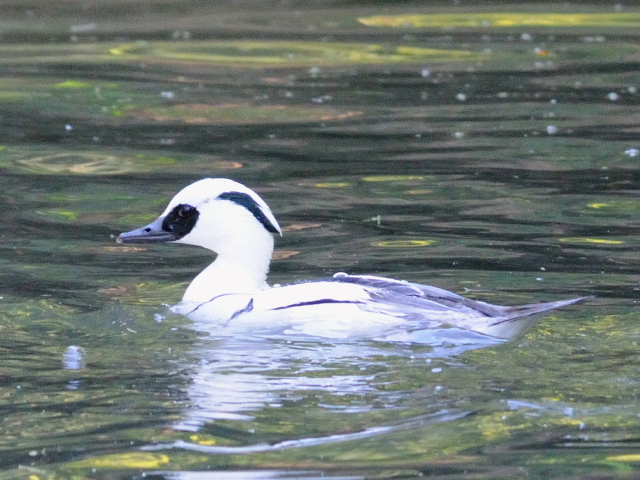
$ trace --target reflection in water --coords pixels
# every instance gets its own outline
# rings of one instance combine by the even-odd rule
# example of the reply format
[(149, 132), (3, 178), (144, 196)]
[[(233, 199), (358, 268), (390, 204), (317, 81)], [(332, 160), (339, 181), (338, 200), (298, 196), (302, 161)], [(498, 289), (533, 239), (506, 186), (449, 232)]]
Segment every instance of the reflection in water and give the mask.
[(69, 370), (78, 370), (84, 368), (86, 364), (86, 354), (85, 350), (81, 347), (75, 346), (69, 346), (63, 354), (63, 368)]
[(200, 452), (218, 454), (243, 454), (285, 450), (283, 449), (309, 447), (341, 442), (359, 440), (384, 434), (399, 430), (416, 428), (459, 419), (467, 416), (469, 412), (442, 410), (430, 415), (424, 415), (400, 422), (394, 425), (368, 428), (358, 432), (315, 437), (303, 438), (274, 443), (262, 443), (238, 447), (228, 446), (218, 446), (204, 445), (182, 441), (177, 441), (170, 444), (161, 444), (143, 447), (142, 450), (149, 451), (162, 450), (176, 448)]
[[(312, 393), (351, 398), (341, 412), (352, 413), (372, 409), (372, 399), (383, 394), (375, 385), (375, 375), (331, 374), (335, 371), (367, 371), (369, 366), (385, 366), (385, 357), (409, 352), (410, 346), (390, 351), (371, 345), (354, 343), (321, 344), (272, 338), (246, 337), (203, 342), (194, 353), (202, 359), (190, 374), (191, 382), (187, 388), (188, 406), (182, 411), (180, 420), (172, 425), (177, 430), (196, 432), (207, 423), (217, 420), (249, 421), (254, 418), (252, 414), (268, 408), (282, 407), (284, 403), (307, 399)], [(371, 427), (355, 432), (308, 438), (301, 438), (267, 444), (252, 444), (238, 447), (203, 445), (182, 441), (145, 447), (146, 451), (172, 448), (179, 448), (203, 452), (235, 454), (272, 451), (366, 438), (397, 430), (454, 420), (466, 416), (465, 412), (450, 410), (439, 410), (434, 413), (402, 420), (394, 424)], [(350, 406), (354, 397), (361, 398), (363, 403)]]
[(325, 472), (320, 470), (266, 470), (254, 471), (243, 470), (241, 471), (229, 471), (219, 472), (205, 471), (201, 472), (187, 471), (180, 472), (164, 471), (153, 472), (156, 476), (170, 480), (285, 480), (289, 479), (312, 480), (363, 480), (367, 477), (359, 475), (351, 475), (347, 476), (343, 475), (334, 476), (325, 474)]
[[(86, 367), (86, 352), (82, 347), (74, 346), (69, 346), (63, 354), (63, 368), (66, 370), (80, 370)], [(82, 387), (82, 381), (79, 379), (69, 379), (67, 387), (70, 390), (77, 390)]]
[[(428, 330), (397, 335), (398, 343), (357, 341), (352, 339), (329, 343), (311, 338), (289, 338), (285, 335), (247, 336), (231, 336), (215, 339), (205, 339), (192, 354), (201, 361), (189, 371), (190, 382), (187, 388), (188, 407), (183, 410), (180, 420), (173, 425), (174, 429), (196, 432), (208, 422), (216, 420), (253, 420), (253, 414), (266, 408), (281, 407), (286, 402), (294, 402), (316, 394), (343, 397), (360, 398), (361, 402), (342, 405), (340, 411), (345, 412), (365, 411), (372, 408), (372, 399), (385, 395), (384, 391), (378, 390), (376, 377), (368, 372), (371, 367), (384, 368), (389, 358), (447, 358), (469, 350), (502, 343), (502, 340), (470, 332), (468, 337), (461, 337), (459, 333), (447, 336), (443, 331)], [(410, 341), (426, 340), (431, 347), (416, 353)]]
[[(367, 354), (366, 350), (355, 345), (318, 345), (257, 338), (231, 338), (205, 343), (194, 354), (202, 359), (191, 375), (192, 381), (188, 388), (187, 394), (192, 403), (183, 413), (181, 421), (174, 427), (178, 429), (196, 431), (208, 421), (216, 419), (250, 419), (250, 413), (266, 407), (280, 406), (284, 400), (296, 399), (296, 391), (319, 390), (336, 394), (350, 393), (362, 395), (372, 392), (373, 388), (367, 381), (373, 379), (367, 375), (331, 375), (331, 371), (322, 365), (326, 362), (361, 358)], [(324, 374), (322, 376), (309, 376), (311, 372)]]

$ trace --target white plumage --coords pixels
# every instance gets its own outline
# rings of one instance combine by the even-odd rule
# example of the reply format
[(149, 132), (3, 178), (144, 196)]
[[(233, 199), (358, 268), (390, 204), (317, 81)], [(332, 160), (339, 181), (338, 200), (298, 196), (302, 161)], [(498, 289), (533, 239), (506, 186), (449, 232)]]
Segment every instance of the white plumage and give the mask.
[(445, 329), (454, 328), (507, 339), (526, 332), (544, 312), (578, 302), (582, 298), (512, 307), (505, 307), (472, 300), (435, 287), (380, 277), (337, 273), (332, 278), (278, 287), (269, 287), (266, 280), (274, 244), (273, 235), (282, 232), (268, 205), (254, 192), (245, 186), (232, 180), (207, 178), (189, 185), (176, 195), (159, 218), (143, 228), (122, 234), (116, 239), (120, 243), (174, 242), (200, 246), (218, 253), (216, 260), (199, 274), (188, 287), (181, 303), (171, 309), (197, 321), (212, 322), (224, 329), (230, 327), (253, 330), (278, 329), (286, 333), (297, 333), (334, 338), (357, 336), (379, 337), (400, 327), (405, 330)]

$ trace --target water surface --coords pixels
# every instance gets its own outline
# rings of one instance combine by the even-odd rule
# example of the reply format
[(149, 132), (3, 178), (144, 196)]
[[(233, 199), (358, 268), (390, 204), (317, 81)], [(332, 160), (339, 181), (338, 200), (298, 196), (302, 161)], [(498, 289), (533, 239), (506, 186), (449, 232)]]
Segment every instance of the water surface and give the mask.
[[(0, 153), (2, 215), (0, 290), (0, 465), (2, 478), (200, 478), (314, 478), (411, 477), (458, 478), (584, 478), (589, 475), (625, 476), (640, 462), (638, 389), (638, 211), (638, 9), (589, 7), (578, 17), (570, 6), (501, 4), (463, 8), (405, 4), (272, 3), (261, 11), (244, 2), (179, 5), (158, 1), (64, 4), (46, 8), (18, 2), (1, 8)], [(115, 235), (153, 220), (177, 190), (204, 176), (229, 177), (251, 186), (266, 199), (284, 229), (270, 274), (273, 284), (317, 278), (339, 271), (376, 274), (427, 283), (497, 304), (516, 304), (586, 295), (596, 298), (548, 316), (521, 340), (470, 346), (366, 340), (334, 341), (249, 334), (228, 338), (195, 329), (186, 318), (169, 314), (164, 305), (177, 302), (191, 279), (212, 259), (211, 252), (173, 245), (115, 245)]]

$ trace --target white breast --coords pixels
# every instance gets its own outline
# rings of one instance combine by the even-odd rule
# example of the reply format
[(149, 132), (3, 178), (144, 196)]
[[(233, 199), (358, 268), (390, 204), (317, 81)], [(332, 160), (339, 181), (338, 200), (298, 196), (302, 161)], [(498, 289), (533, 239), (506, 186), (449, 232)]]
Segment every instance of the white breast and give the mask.
[(370, 299), (368, 292), (358, 285), (348, 285), (329, 282), (311, 282), (279, 287), (268, 288), (253, 295), (240, 294), (234, 295), (221, 295), (203, 303), (191, 302), (183, 302), (171, 308), (173, 312), (188, 316), (192, 320), (210, 325), (208, 330), (215, 331), (221, 328), (242, 331), (261, 332), (265, 331), (304, 334), (329, 338), (344, 338), (378, 333), (389, 327), (396, 325), (401, 314), (395, 315), (385, 312), (367, 311), (367, 303)]

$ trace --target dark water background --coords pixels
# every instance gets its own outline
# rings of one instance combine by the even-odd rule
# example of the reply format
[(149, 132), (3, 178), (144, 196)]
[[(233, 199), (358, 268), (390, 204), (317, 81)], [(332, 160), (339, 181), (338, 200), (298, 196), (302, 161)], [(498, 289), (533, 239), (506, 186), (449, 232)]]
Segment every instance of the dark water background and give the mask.
[[(0, 479), (99, 478), (404, 478), (631, 478), (640, 461), (638, 268), (640, 45), (640, 8), (634, 3), (311, 2), (87, 2), (2, 2), (0, 14)], [(181, 246), (117, 246), (113, 236), (154, 219), (177, 190), (204, 176), (230, 177), (253, 187), (267, 200), (286, 233), (278, 242), (270, 279), (274, 284), (321, 277), (339, 271), (385, 275), (434, 285), (494, 303), (514, 304), (593, 294), (595, 299), (550, 315), (521, 340), (474, 350), (392, 342), (240, 338), (222, 339), (195, 332), (185, 318), (168, 315), (163, 305), (179, 300), (187, 284), (212, 257), (208, 252)]]

